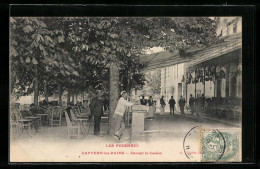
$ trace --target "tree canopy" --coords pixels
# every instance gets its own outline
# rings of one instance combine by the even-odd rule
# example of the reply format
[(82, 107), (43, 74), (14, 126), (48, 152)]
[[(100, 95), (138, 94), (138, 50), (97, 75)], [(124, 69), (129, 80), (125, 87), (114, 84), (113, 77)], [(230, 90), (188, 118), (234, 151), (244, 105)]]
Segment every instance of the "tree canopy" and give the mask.
[(141, 89), (144, 84), (145, 79), (140, 70), (145, 69), (145, 67), (139, 60), (140, 55), (144, 54), (144, 50), (155, 46), (159, 46), (171, 52), (178, 51), (184, 55), (186, 50), (196, 46), (206, 46), (213, 43), (217, 43), (218, 39), (215, 31), (216, 25), (215, 21), (207, 17), (10, 17), (10, 24), (11, 28), (10, 35), (11, 91), (16, 93), (18, 96), (30, 94), (34, 91), (33, 84), (36, 77), (38, 82), (40, 92), (43, 92), (43, 84), (47, 83), (49, 92), (52, 93), (57, 89), (58, 84), (62, 86), (62, 90), (69, 90), (76, 87), (85, 89), (92, 88), (98, 88), (104, 90), (108, 90), (109, 86), (109, 68), (113, 62), (118, 68), (120, 73), (120, 88), (127, 90), (134, 88)]

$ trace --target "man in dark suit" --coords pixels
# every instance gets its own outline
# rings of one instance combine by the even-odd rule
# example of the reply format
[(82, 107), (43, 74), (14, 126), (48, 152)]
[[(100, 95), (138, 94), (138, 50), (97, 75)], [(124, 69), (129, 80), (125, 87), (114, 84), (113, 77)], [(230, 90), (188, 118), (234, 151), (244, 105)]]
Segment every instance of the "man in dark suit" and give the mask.
[(94, 135), (99, 135), (100, 133), (100, 127), (101, 117), (103, 114), (103, 103), (101, 99), (101, 92), (102, 91), (98, 90), (95, 96), (92, 100), (90, 106), (91, 115), (94, 116)]
[(203, 111), (205, 106), (205, 101), (206, 99), (204, 95), (205, 94), (202, 94), (201, 99), (201, 107)]
[(193, 115), (195, 111), (194, 110), (195, 98), (191, 95), (193, 94), (191, 94), (190, 93), (189, 104), (191, 111), (192, 116)]
[(174, 110), (176, 102), (175, 99), (174, 100), (172, 95), (171, 98), (168, 103), (169, 103), (170, 107), (170, 116), (171, 114), (174, 115)]
[(185, 99), (181, 97), (183, 96), (182, 95), (180, 96), (179, 105), (181, 113), (181, 116), (185, 115), (184, 114), (184, 107), (186, 103)]

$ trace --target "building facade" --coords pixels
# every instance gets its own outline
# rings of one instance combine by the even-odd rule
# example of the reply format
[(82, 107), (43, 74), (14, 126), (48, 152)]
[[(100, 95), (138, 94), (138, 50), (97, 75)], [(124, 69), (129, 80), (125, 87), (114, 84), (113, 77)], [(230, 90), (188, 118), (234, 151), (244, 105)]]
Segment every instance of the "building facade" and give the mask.
[(218, 36), (222, 36), (223, 38), (223, 36), (232, 35), (232, 34), (242, 32), (242, 17), (220, 17), (218, 23), (217, 22), (217, 27), (216, 32)]
[[(161, 68), (161, 95), (164, 95), (167, 103), (172, 95), (178, 104), (179, 99), (181, 95), (188, 101), (191, 93), (194, 97), (195, 96), (204, 94), (206, 98), (224, 98), (230, 96), (240, 98), (242, 97), (242, 32), (242, 17), (220, 17), (217, 25), (216, 34), (225, 41), (220, 45), (214, 45), (205, 49), (200, 53), (198, 54), (197, 59), (165, 68)], [(179, 110), (179, 107), (177, 103), (177, 110)], [(169, 108), (168, 104), (165, 108)]]
[(181, 64), (179, 64), (172, 66), (164, 68), (161, 68), (161, 96), (163, 95), (165, 99), (166, 105), (166, 110), (169, 111), (169, 107), (168, 102), (170, 99), (172, 95), (177, 104), (176, 105), (177, 110), (179, 110), (178, 101), (181, 95), (183, 96), (183, 90), (184, 74), (185, 64), (183, 63)]
[(221, 17), (219, 21), (218, 26), (216, 31), (217, 35), (224, 40), (223, 44), (212, 47), (204, 51), (205, 56), (201, 56), (200, 60), (187, 63), (185, 69), (185, 92), (186, 98), (188, 101), (191, 93), (195, 97), (198, 95), (204, 94), (206, 98), (214, 100), (227, 100), (231, 98), (242, 100), (242, 17)]

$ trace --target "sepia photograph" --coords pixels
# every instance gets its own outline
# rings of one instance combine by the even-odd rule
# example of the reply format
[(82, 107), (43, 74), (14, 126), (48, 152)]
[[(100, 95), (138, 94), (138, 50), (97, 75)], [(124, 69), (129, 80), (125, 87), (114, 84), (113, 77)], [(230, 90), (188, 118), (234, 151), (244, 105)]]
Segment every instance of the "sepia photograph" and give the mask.
[(242, 162), (242, 134), (242, 115), (242, 17), (238, 16), (156, 17), (94, 17), (90, 16), (70, 17), (41, 17), (29, 16), (25, 17), (9, 16), (9, 23), (9, 131), (9, 159), (11, 163), (22, 162), (164, 162)]

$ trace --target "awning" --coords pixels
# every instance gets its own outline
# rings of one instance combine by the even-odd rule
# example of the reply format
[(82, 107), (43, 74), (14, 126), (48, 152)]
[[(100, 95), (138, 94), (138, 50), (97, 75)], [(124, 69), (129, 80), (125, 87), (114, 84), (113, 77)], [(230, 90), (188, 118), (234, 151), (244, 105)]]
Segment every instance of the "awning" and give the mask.
[(192, 66), (220, 56), (236, 50), (242, 48), (242, 35), (241, 33), (237, 33), (228, 36), (222, 37), (223, 41), (217, 44), (202, 48), (197, 48), (192, 50), (188, 50), (186, 56), (184, 57), (179, 57), (181, 56), (177, 53), (171, 53), (167, 51), (164, 51), (147, 55), (144, 55), (140, 57), (140, 61), (145, 64), (147, 65), (147, 66), (144, 71), (144, 72), (152, 70), (159, 68), (162, 68), (172, 66), (183, 63), (188, 63), (188, 66)]

